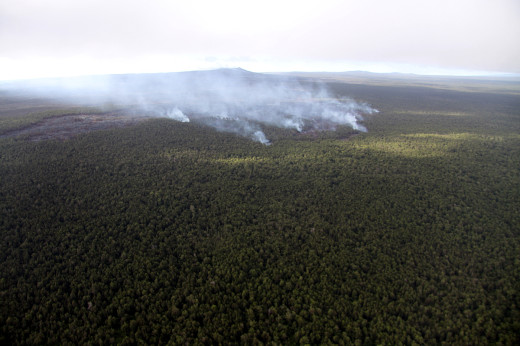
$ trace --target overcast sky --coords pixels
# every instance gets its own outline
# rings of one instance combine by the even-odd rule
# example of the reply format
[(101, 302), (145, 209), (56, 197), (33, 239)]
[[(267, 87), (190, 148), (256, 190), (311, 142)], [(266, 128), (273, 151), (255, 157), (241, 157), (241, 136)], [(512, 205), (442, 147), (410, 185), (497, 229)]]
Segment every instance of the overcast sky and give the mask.
[(20, 0), (1, 0), (0, 5), (0, 80), (35, 77), (76, 75), (98, 73), (163, 72), (238, 66), (255, 71), (333, 71), (366, 70), (377, 72), (448, 73), (463, 74), (481, 72), (520, 73), (520, 0), (395, 0), (391, 1), (377, 0), (343, 1), (325, 0), (305, 1), (263, 0), (259, 1), (235, 0)]

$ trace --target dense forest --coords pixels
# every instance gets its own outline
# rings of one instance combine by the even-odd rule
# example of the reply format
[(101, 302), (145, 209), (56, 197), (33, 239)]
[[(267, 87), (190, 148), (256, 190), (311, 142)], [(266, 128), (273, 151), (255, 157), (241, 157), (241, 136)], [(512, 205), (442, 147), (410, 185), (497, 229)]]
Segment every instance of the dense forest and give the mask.
[[(512, 93), (447, 90), (427, 87), (349, 84), (341, 81), (329, 81), (330, 87), (338, 97), (349, 96), (372, 105), (380, 111), (365, 118), (366, 134), (342, 126), (334, 132), (301, 133), (264, 126), (263, 130), (273, 143), (267, 146), (230, 133), (222, 133), (196, 122), (183, 123), (168, 119), (152, 118), (133, 125), (83, 133), (66, 140), (31, 140), (25, 136), (0, 137), (0, 342), (4, 344), (213, 344), (217, 343), (270, 344), (519, 344), (520, 334), (520, 97)], [(56, 109), (2, 117), (4, 132), (51, 116), (94, 112), (98, 110)]]

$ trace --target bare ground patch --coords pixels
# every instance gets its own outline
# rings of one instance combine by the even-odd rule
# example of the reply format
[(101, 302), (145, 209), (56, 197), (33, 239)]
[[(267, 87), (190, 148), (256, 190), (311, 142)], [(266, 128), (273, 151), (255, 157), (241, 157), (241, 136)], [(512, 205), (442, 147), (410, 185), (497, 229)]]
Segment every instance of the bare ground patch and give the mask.
[(0, 138), (11, 137), (21, 137), (26, 140), (37, 141), (53, 139), (64, 140), (88, 132), (113, 128), (132, 126), (150, 117), (142, 115), (133, 115), (120, 111), (105, 113), (93, 114), (65, 115), (47, 118), (23, 128), (12, 130), (0, 136)]

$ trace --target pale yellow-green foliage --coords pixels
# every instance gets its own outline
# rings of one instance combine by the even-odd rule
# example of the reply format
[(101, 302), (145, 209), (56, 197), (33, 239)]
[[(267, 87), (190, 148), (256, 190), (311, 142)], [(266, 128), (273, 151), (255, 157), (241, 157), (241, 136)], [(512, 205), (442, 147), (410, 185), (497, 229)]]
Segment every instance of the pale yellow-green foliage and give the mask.
[[(505, 136), (478, 134), (462, 132), (458, 133), (441, 134), (435, 133), (422, 133), (406, 134), (383, 137), (377, 137), (367, 136), (362, 140), (352, 143), (357, 149), (371, 150), (396, 155), (413, 158), (430, 157), (439, 157), (453, 154), (459, 149), (461, 145), (466, 144), (471, 141), (477, 141), (490, 144), (491, 143), (504, 142)], [(512, 139), (518, 139), (518, 135), (511, 134), (506, 137)]]
[(428, 116), (428, 115), (435, 116), (439, 116), (460, 117), (464, 117), (471, 116), (472, 114), (468, 112), (443, 111), (435, 111), (413, 110), (400, 110), (398, 111), (394, 111), (395, 114), (405, 114), (409, 115)]

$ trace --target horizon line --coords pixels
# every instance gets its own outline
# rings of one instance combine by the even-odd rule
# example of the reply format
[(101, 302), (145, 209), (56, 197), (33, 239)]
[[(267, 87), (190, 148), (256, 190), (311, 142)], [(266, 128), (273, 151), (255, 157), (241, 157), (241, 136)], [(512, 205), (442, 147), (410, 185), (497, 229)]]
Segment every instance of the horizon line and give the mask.
[(368, 69), (340, 70), (333, 71), (331, 70), (295, 70), (257, 71), (246, 69), (238, 66), (236, 67), (223, 67), (196, 69), (190, 69), (173, 71), (149, 72), (124, 72), (79, 74), (31, 77), (25, 77), (10, 79), (3, 79), (0, 75), (0, 83), (31, 81), (43, 80), (93, 77), (112, 76), (134, 75), (157, 74), (182, 73), (224, 70), (241, 70), (254, 73), (267, 74), (336, 74), (363, 73), (377, 75), (396, 75), (422, 77), (438, 77), (485, 78), (502, 78), (511, 79), (520, 78), (520, 73), (508, 72), (473, 71), (461, 72), (447, 73), (444, 71), (437, 73), (423, 73), (395, 71), (384, 72), (376, 71), (372, 71)]

